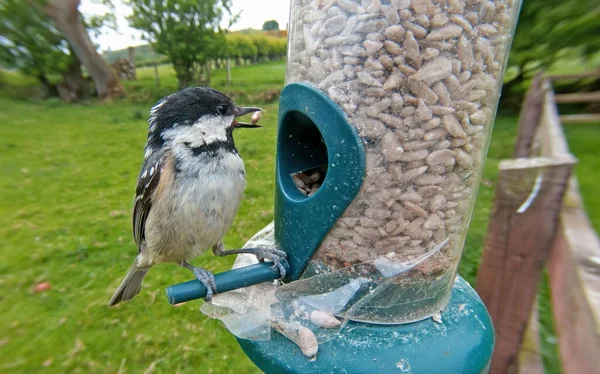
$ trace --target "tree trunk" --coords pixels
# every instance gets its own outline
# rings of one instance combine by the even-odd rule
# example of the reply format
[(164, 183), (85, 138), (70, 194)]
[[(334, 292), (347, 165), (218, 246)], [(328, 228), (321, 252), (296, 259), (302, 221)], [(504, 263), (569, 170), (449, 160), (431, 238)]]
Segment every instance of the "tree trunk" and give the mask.
[(133, 73), (132, 80), (136, 80), (136, 75), (135, 56), (135, 47), (130, 46), (128, 49), (129, 61), (130, 62), (133, 69)]
[(185, 88), (189, 87), (190, 83), (190, 81), (185, 77), (182, 77), (178, 78), (178, 86), (179, 90), (185, 89)]
[(226, 63), (226, 68), (227, 84), (228, 86), (231, 85), (231, 73), (230, 64), (230, 60), (231, 59), (227, 58)]
[(37, 77), (38, 80), (41, 84), (41, 98), (43, 99), (47, 99), (51, 97), (55, 97), (58, 96), (58, 89), (56, 85), (49, 82), (49, 81), (45, 75), (46, 74), (40, 73)]
[(159, 87), (160, 85), (160, 80), (158, 68), (158, 56), (157, 58), (156, 53), (153, 48), (152, 53), (153, 59), (154, 73), (155, 71), (156, 86)]
[(171, 58), (172, 64), (177, 76), (178, 81), (180, 90), (189, 87), (196, 77), (196, 68), (193, 62)]
[(193, 81), (194, 75), (192, 70), (192, 72), (186, 67), (187, 68), (182, 68), (182, 70), (177, 72), (177, 76), (180, 90), (189, 87), (191, 82)]
[(206, 81), (205, 85), (208, 86), (210, 85), (211, 79), (211, 63), (209, 60), (206, 65)]
[(156, 82), (156, 86), (159, 87), (160, 85), (160, 81), (158, 69), (158, 65), (156, 61), (154, 61), (154, 69)]
[(80, 0), (48, 0), (47, 4), (44, 10), (47, 16), (52, 19), (55, 25), (62, 33), (72, 47), (79, 60), (86, 68), (88, 73), (94, 81), (98, 97), (102, 99), (108, 99), (125, 95), (124, 91), (118, 78), (111, 68), (96, 50), (82, 21), (78, 8)]
[(63, 74), (63, 82), (58, 85), (58, 93), (62, 100), (68, 103), (74, 102), (86, 97), (87, 96), (86, 83), (82, 75), (81, 65), (78, 59), (74, 55), (67, 69)]
[(523, 99), (525, 92), (519, 92), (518, 89), (521, 86), (525, 79), (525, 75), (522, 68), (521, 68), (518, 75), (512, 80), (502, 85), (501, 92), (501, 100), (499, 105), (502, 110), (506, 110), (517, 113), (519, 112)]

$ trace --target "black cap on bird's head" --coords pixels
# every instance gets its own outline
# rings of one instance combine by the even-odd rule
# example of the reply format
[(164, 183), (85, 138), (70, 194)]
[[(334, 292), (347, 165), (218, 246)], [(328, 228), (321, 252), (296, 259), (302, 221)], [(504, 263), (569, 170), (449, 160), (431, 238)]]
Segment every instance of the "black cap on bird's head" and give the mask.
[(160, 133), (171, 128), (179, 126), (189, 126), (193, 125), (205, 117), (224, 121), (225, 126), (233, 128), (251, 128), (262, 127), (254, 123), (239, 122), (236, 118), (251, 113), (262, 111), (262, 108), (252, 107), (237, 107), (231, 98), (219, 91), (208, 87), (190, 87), (169, 95), (162, 99), (151, 109), (149, 122), (150, 126), (150, 132), (156, 132)]

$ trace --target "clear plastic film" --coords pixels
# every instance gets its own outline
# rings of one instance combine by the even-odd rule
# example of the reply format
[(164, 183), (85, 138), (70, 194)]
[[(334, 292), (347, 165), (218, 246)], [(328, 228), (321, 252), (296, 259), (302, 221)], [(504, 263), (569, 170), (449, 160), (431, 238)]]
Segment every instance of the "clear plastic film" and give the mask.
[[(271, 305), (277, 301), (273, 295), (280, 282), (274, 281), (219, 294), (214, 296), (212, 302), (204, 303), (200, 310), (209, 317), (221, 320), (231, 333), (240, 338), (252, 340), (270, 340), (270, 329), (269, 320), (271, 313)], [(270, 223), (247, 242), (243, 248), (274, 247), (274, 224)], [(234, 269), (258, 263), (258, 259), (254, 255), (248, 254), (239, 254), (232, 268)]]
[[(301, 305), (306, 309), (325, 311), (342, 319), (377, 324), (397, 324), (400, 318), (403, 323), (414, 322), (440, 311), (443, 307), (440, 303), (438, 295), (445, 293), (449, 280), (442, 277), (432, 283), (428, 278), (420, 282), (415, 282), (419, 266), (427, 265), (427, 261), (448, 244), (447, 239), (435, 248), (419, 257), (404, 261), (386, 257), (382, 257), (370, 262), (361, 263), (330, 272), (326, 271), (285, 285), (277, 289), (276, 296), (278, 300)], [(324, 266), (314, 261), (308, 266), (313, 269)]]
[[(271, 327), (300, 345), (299, 338), (300, 331), (309, 332), (317, 344), (331, 340), (343, 332), (346, 321), (351, 320), (380, 324), (397, 323), (397, 315), (415, 321), (423, 318), (422, 308), (433, 309), (432, 314), (440, 311), (438, 294), (443, 293), (449, 281), (441, 277), (438, 282), (422, 282), (418, 288), (410, 281), (411, 287), (402, 287), (402, 283), (415, 277), (412, 273), (425, 264), (444, 247), (449, 244), (445, 241), (420, 257), (405, 261), (399, 261), (384, 257), (365, 263), (358, 264), (335, 271), (321, 271), (327, 267), (318, 261), (310, 262), (308, 271), (312, 276), (283, 285), (277, 281), (249, 287), (214, 296), (212, 301), (203, 305), (200, 310), (209, 317), (220, 319), (236, 337), (252, 340), (270, 340)], [(274, 226), (272, 222), (253, 237), (244, 247), (249, 248), (260, 246), (275, 247)], [(250, 265), (259, 261), (252, 255), (242, 254), (236, 259), (233, 268)]]

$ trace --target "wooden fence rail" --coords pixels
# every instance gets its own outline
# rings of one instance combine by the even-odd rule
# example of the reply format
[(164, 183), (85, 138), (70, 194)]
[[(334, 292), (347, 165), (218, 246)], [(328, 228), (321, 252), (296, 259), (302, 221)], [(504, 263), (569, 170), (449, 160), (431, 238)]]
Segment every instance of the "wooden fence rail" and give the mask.
[(592, 113), (588, 114), (578, 114), (566, 115), (560, 116), (560, 119), (561, 123), (591, 123), (600, 122), (600, 114), (598, 113)]
[[(548, 264), (554, 313), (562, 360), (565, 373), (600, 373), (600, 243), (583, 210), (575, 177), (571, 177), (571, 171), (576, 159), (570, 152), (563, 132), (550, 79), (540, 76), (535, 78), (525, 99), (519, 123), (519, 133), (513, 159), (500, 162), (494, 206), (492, 211), (481, 264), (479, 269), (477, 290), (491, 314), (496, 333), (496, 342), (490, 373), (499, 374), (519, 372), (525, 374), (543, 374), (539, 344), (537, 307), (536, 296), (544, 266)], [(522, 344), (527, 334), (527, 344)]]
[(600, 369), (600, 242), (583, 208), (576, 178), (571, 178), (569, 186), (560, 215), (560, 226), (553, 244), (548, 266), (554, 316), (564, 373), (598, 373)]

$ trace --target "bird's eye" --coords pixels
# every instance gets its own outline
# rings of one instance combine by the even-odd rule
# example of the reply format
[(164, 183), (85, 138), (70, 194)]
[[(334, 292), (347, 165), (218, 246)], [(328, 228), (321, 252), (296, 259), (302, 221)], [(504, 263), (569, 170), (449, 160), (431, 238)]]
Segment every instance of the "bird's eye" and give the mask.
[(228, 107), (226, 105), (222, 104), (217, 106), (217, 113), (221, 115), (225, 115), (227, 113), (228, 109)]

